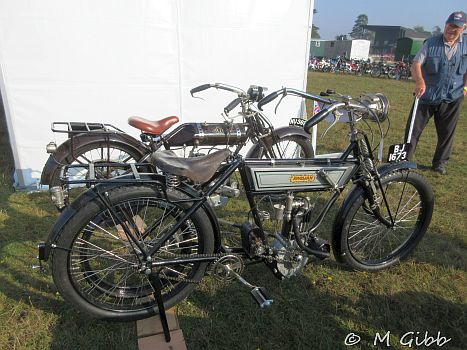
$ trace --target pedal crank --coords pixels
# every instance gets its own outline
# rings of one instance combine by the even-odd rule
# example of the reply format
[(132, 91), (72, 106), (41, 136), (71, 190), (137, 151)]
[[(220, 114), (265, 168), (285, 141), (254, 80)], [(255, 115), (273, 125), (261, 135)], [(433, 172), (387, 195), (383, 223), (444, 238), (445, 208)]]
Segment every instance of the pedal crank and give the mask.
[[(250, 288), (250, 292), (253, 298), (261, 308), (265, 308), (271, 306), (273, 303), (273, 299), (269, 295), (267, 291), (264, 287), (260, 287), (253, 285), (247, 281), (237, 272), (243, 272), (243, 263), (239, 257), (234, 255), (229, 255), (223, 257), (217, 261), (216, 261), (213, 272), (214, 272), (216, 278), (222, 277), (222, 280), (227, 281), (231, 281), (237, 279), (240, 283), (249, 288)], [(242, 266), (240, 269), (240, 265)]]

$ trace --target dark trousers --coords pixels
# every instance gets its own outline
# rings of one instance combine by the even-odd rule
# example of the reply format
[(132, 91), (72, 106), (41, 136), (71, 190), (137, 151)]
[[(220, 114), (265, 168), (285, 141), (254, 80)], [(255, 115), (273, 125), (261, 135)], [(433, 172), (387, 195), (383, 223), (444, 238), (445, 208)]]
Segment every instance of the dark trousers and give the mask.
[[(434, 120), (437, 134), (437, 143), (432, 162), (433, 168), (442, 165), (446, 165), (451, 154), (456, 126), (459, 118), (461, 106), (464, 96), (452, 102), (443, 102), (437, 105), (419, 104), (417, 109), (410, 143), (412, 147), (409, 152), (409, 159), (412, 159), (418, 142), (421, 135), (430, 118), (434, 116)], [(405, 140), (407, 140), (413, 109), (413, 105), (407, 123), (405, 135)]]

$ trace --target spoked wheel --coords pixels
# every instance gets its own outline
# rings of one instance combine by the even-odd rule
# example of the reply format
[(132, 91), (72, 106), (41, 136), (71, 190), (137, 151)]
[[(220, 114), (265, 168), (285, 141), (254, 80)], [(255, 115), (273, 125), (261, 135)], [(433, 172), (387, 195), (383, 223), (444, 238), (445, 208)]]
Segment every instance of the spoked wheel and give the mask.
[(281, 158), (285, 159), (296, 158), (314, 158), (314, 153), (310, 139), (303, 137), (293, 135), (282, 138), (278, 140), (273, 144), (269, 150), (263, 149), (257, 155), (256, 153), (255, 157), (260, 158)]
[[(432, 189), (419, 174), (407, 171), (399, 171), (385, 176), (381, 179), (383, 190), (386, 195), (387, 200), (394, 223), (394, 227), (388, 227), (375, 217), (369, 208), (368, 202), (362, 191), (354, 200), (344, 219), (338, 250), (334, 252), (341, 260), (357, 270), (375, 271), (388, 267), (403, 259), (414, 249), (425, 233), (431, 220), (433, 210), (434, 200)], [(380, 207), (384, 218), (390, 221), (389, 211), (380, 197)]]
[[(141, 159), (143, 154), (134, 148), (124, 144), (102, 141), (97, 141), (73, 150), (62, 163), (62, 165), (85, 165), (93, 163), (95, 166), (95, 178), (111, 178), (122, 174), (129, 171), (117, 166), (106, 166), (108, 167), (98, 166), (107, 163), (134, 163)], [(82, 180), (89, 177), (89, 170), (87, 167), (70, 168), (68, 172), (68, 176), (70, 180)], [(61, 173), (58, 167), (51, 177), (50, 187), (61, 185), (60, 177)]]
[[(108, 192), (113, 211), (103, 207), (99, 200), (93, 200), (77, 212), (63, 229), (56, 243), (59, 249), (54, 249), (51, 262), (54, 281), (62, 296), (77, 307), (95, 317), (124, 321), (140, 319), (158, 313), (152, 287), (141, 263), (143, 258), (142, 250), (149, 250), (164, 234), (170, 230), (187, 209), (187, 204), (168, 202), (158, 190), (145, 186), (137, 187), (123, 187)], [(200, 209), (191, 216), (163, 245), (152, 257), (154, 262), (173, 258), (180, 254), (185, 255), (210, 254), (214, 248), (213, 232), (206, 214)], [(181, 263), (162, 267), (156, 269), (163, 283), (162, 296), (166, 309), (186, 298), (195, 286), (192, 282), (199, 281), (204, 275), (207, 263)], [(124, 232), (123, 225), (127, 226), (137, 240), (139, 246)], [(170, 194), (170, 201), (186, 198), (177, 193)]]
[(370, 72), (370, 75), (373, 77), (379, 77), (381, 74), (381, 68), (377, 67), (373, 67)]

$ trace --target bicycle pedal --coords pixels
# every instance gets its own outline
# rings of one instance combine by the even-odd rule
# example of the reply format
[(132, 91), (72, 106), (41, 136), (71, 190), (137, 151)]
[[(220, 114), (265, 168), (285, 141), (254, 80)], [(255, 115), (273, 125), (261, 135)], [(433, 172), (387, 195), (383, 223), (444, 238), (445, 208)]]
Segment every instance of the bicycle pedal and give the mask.
[(266, 308), (272, 306), (273, 302), (273, 299), (269, 296), (269, 292), (263, 287), (256, 287), (251, 290), (251, 293), (254, 299), (258, 304), (261, 308)]
[(34, 270), (39, 270), (39, 272), (43, 274), (47, 274), (48, 272), (46, 268), (42, 265), (41, 264), (39, 265), (33, 265), (30, 267)]

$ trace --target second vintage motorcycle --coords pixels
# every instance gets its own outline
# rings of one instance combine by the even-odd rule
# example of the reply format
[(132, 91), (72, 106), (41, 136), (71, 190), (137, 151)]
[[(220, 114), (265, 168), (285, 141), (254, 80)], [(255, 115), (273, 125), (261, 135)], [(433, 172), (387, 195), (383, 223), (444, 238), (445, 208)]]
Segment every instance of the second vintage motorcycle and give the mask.
[[(130, 117), (128, 123), (141, 131), (141, 142), (119, 129), (109, 124), (91, 123), (56, 122), (52, 124), (52, 131), (67, 134), (69, 138), (58, 147), (52, 141), (47, 148), (50, 156), (42, 171), (41, 184), (48, 185), (52, 200), (60, 211), (68, 204), (68, 186), (61, 181), (63, 177), (72, 178), (76, 180), (89, 177), (87, 164), (93, 164), (96, 171), (95, 176), (102, 179), (115, 177), (124, 173), (123, 168), (115, 165), (119, 163), (145, 162), (152, 153), (159, 149), (179, 150), (186, 157), (196, 157), (204, 155), (226, 146), (234, 147), (233, 153), (237, 155), (248, 142), (254, 143), (247, 153), (247, 158), (286, 158), (299, 157), (312, 158), (314, 154), (309, 135), (300, 127), (293, 125), (275, 128), (265, 115), (253, 105), (264, 97), (265, 88), (258, 86), (252, 86), (246, 91), (226, 84), (216, 83), (197, 86), (190, 91), (192, 95), (211, 88), (234, 92), (238, 96), (224, 108), (224, 122), (216, 123), (211, 122), (185, 123), (168, 133), (165, 131), (178, 122), (178, 117), (172, 116), (156, 121), (152, 121), (138, 117)], [(236, 189), (224, 187), (223, 191), (224, 195), (217, 195), (215, 202), (225, 202), (226, 194), (236, 193)], [(228, 114), (240, 104), (239, 122)], [(70, 164), (86, 166), (82, 167), (65, 168)], [(103, 167), (104, 162), (109, 166)], [(68, 173), (63, 172), (68, 168)]]

